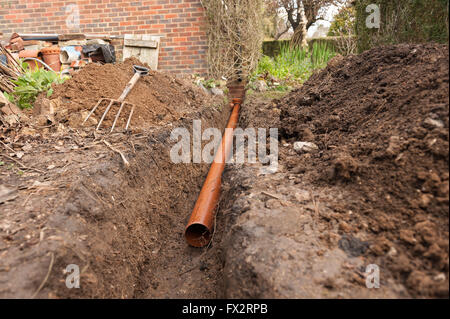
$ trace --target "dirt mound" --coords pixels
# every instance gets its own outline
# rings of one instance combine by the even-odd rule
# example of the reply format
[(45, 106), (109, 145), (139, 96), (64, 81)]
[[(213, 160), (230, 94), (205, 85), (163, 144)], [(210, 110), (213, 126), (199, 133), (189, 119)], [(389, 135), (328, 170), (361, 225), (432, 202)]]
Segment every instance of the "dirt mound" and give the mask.
[(289, 142), (300, 141), (314, 142), (320, 147), (317, 153), (286, 157), (286, 164), (289, 169), (295, 169), (302, 174), (302, 180), (318, 186), (335, 185), (355, 195), (329, 204), (337, 213), (341, 233), (359, 234), (366, 233), (371, 243), (368, 253), (376, 263), (390, 270), (395, 278), (404, 284), (413, 296), (448, 296), (449, 248), (448, 214), (449, 210), (449, 85), (449, 65), (448, 46), (427, 44), (423, 45), (402, 45), (377, 48), (356, 56), (333, 58), (325, 70), (312, 76), (303, 86), (277, 103), (281, 111), (281, 136)]
[[(185, 80), (179, 79), (167, 74), (151, 70), (148, 76), (141, 78), (125, 100), (136, 105), (136, 109), (130, 126), (144, 128), (160, 122), (176, 121), (181, 118), (187, 113), (200, 108), (211, 102), (211, 97), (199, 88)], [(133, 65), (144, 65), (135, 58), (130, 58), (118, 64), (89, 64), (62, 85), (56, 86), (52, 99), (60, 100), (59, 106), (69, 111), (61, 114), (69, 119), (70, 126), (75, 127), (80, 125), (81, 121), (94, 106), (100, 98), (119, 98), (126, 85), (133, 75)], [(107, 106), (108, 102), (103, 102), (95, 114), (90, 124), (94, 125), (100, 118)], [(106, 118), (104, 126), (110, 126), (119, 107), (115, 106)], [(129, 106), (121, 116), (117, 127), (124, 127), (130, 110)]]

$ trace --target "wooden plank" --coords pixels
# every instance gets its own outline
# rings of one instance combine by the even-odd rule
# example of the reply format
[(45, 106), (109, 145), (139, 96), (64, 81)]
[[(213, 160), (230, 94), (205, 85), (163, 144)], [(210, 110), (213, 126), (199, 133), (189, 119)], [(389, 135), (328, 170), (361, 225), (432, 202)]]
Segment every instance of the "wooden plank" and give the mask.
[(156, 41), (147, 40), (135, 39), (126, 39), (123, 43), (127, 46), (133, 47), (148, 48), (156, 49), (158, 46), (158, 42)]
[(58, 40), (60, 41), (77, 40), (82, 40), (86, 39), (86, 36), (84, 34), (78, 33), (74, 33), (72, 34), (62, 34), (58, 36)]
[[(124, 39), (123, 58), (125, 59), (132, 56), (137, 58), (143, 62), (148, 64), (152, 70), (158, 70), (158, 64), (160, 36), (144, 35), (134, 35), (128, 34), (123, 37)], [(129, 46), (128, 43), (147, 43), (156, 42), (155, 48), (151, 47), (145, 47)]]
[(141, 50), (141, 60), (146, 63), (150, 66), (152, 70), (157, 70), (158, 68), (159, 48), (159, 44), (160, 38), (158, 37), (153, 36), (149, 35), (143, 35), (143, 39), (148, 41), (148, 40), (157, 42), (157, 49), (147, 48)]
[[(141, 61), (148, 64), (151, 68), (152, 69), (154, 69), (154, 67), (151, 63), (151, 52), (155, 52), (155, 48), (141, 48)], [(143, 35), (142, 37), (143, 41), (151, 41), (151, 36), (147, 35)]]
[[(131, 49), (131, 55), (139, 59), (140, 59), (141, 49), (142, 48), (136, 47), (130, 47)], [(142, 36), (140, 35), (132, 35), (132, 39), (130, 40), (140, 40)]]
[[(124, 45), (123, 50), (123, 58), (124, 60), (132, 56), (131, 54), (132, 52), (132, 48)], [(132, 35), (130, 34), (125, 34), (124, 38), (124, 42), (127, 39), (132, 39)]]

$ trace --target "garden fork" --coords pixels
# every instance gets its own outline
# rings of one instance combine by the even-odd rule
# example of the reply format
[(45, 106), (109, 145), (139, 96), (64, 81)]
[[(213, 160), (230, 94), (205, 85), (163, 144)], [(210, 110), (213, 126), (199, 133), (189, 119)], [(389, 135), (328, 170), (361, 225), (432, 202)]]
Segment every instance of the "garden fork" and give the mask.
[(135, 105), (124, 101), (127, 96), (132, 89), (141, 77), (149, 74), (149, 69), (141, 66), (133, 66), (134, 75), (125, 88), (121, 96), (117, 100), (113, 99), (105, 98), (101, 98), (97, 103), (83, 122), (83, 124), (88, 120), (100, 105), (104, 101), (110, 101), (100, 120), (97, 126), (96, 130), (100, 130), (99, 129), (107, 114), (111, 108), (115, 104), (119, 104), (120, 107), (116, 115), (110, 132), (113, 132), (120, 115), (125, 105), (129, 105), (131, 108), (130, 115), (129, 115), (125, 129), (127, 131), (129, 126), (135, 109)]

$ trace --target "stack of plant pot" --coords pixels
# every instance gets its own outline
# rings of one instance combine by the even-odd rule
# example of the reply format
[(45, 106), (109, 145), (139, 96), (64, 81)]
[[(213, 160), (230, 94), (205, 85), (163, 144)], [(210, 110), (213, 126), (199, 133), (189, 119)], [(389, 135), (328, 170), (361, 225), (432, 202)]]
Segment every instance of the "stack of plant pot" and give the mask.
[(60, 55), (61, 49), (57, 46), (50, 46), (52, 47), (48, 47), (41, 49), (40, 54), (41, 52), (44, 62), (56, 72), (58, 72), (61, 70), (61, 66)]

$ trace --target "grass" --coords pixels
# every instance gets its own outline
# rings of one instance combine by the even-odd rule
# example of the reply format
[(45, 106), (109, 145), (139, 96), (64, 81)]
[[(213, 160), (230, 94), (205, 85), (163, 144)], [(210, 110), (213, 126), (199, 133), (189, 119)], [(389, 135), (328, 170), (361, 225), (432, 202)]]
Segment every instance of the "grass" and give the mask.
[(314, 42), (313, 46), (308, 50), (297, 47), (293, 47), (285, 43), (281, 45), (280, 54), (273, 58), (264, 55), (259, 62), (257, 68), (253, 74), (250, 82), (253, 83), (258, 80), (265, 80), (271, 90), (284, 91), (291, 89), (291, 87), (299, 85), (306, 81), (311, 76), (314, 71), (325, 67), (330, 59), (336, 54), (333, 49), (327, 42)]

